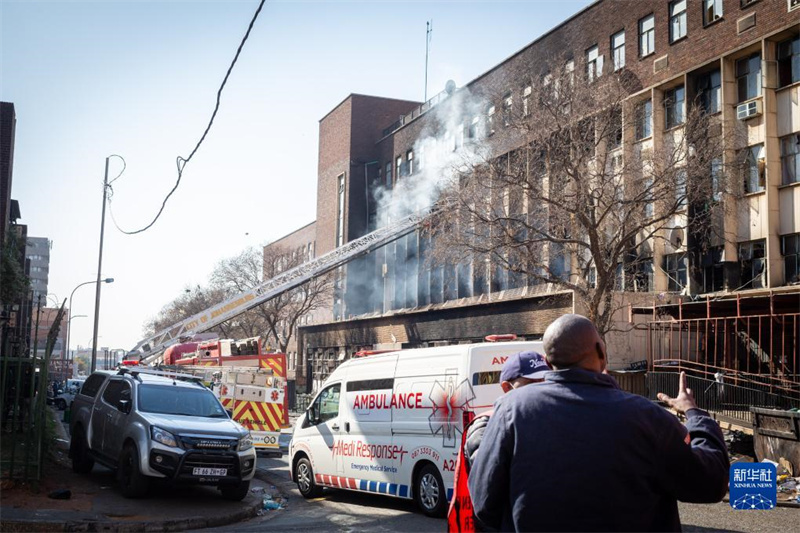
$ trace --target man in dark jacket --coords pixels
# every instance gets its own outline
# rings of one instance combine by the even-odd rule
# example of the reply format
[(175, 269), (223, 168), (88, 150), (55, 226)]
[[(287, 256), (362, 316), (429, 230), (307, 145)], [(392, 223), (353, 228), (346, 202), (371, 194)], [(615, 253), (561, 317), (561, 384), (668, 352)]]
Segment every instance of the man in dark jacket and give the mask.
[(564, 315), (548, 327), (543, 340), (548, 361), (556, 371), (548, 373), (543, 384), (524, 388), (498, 400), (470, 474), (469, 485), (477, 518), (486, 526), (507, 531), (660, 531), (681, 529), (676, 500), (699, 503), (719, 502), (726, 494), (729, 461), (721, 431), (709, 414), (697, 408), (682, 372), (676, 399), (662, 394), (658, 397), (688, 419), (685, 427), (669, 412), (646, 399), (620, 390), (614, 379), (603, 373), (607, 362), (605, 346), (591, 321), (578, 315)]

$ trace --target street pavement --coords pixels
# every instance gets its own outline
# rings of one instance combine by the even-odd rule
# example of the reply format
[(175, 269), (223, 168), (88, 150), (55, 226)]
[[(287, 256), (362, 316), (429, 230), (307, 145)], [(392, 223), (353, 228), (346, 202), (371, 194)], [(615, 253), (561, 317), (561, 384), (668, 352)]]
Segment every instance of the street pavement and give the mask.
[[(259, 459), (257, 477), (274, 486), (289, 498), (285, 510), (265, 511), (263, 515), (238, 523), (235, 527), (236, 531), (291, 531), (295, 532), (316, 531), (397, 531), (438, 532), (445, 531), (447, 525), (443, 519), (430, 518), (418, 512), (413, 501), (371, 494), (326, 489), (321, 497), (307, 501), (301, 496), (294, 483), (290, 481), (287, 455), (278, 458), (268, 457)], [(222, 527), (210, 531), (225, 531), (231, 529)]]
[[(426, 517), (417, 510), (414, 502), (376, 495), (342, 490), (338, 491), (327, 489), (320, 498), (305, 500), (296, 489), (296, 485), (289, 480), (288, 457), (259, 458), (257, 477), (275, 487), (289, 498), (285, 510), (265, 511), (263, 515), (237, 524), (236, 531), (263, 531), (267, 528), (276, 531), (410, 531), (421, 532), (446, 530), (445, 520)], [(734, 511), (726, 501), (718, 504), (679, 504), (680, 513), (684, 532), (722, 532), (785, 533), (797, 531), (800, 520), (800, 509), (780, 507), (769, 511)], [(576, 497), (576, 512), (580, 511), (580, 497)], [(227, 528), (220, 528), (215, 531), (222, 531)]]

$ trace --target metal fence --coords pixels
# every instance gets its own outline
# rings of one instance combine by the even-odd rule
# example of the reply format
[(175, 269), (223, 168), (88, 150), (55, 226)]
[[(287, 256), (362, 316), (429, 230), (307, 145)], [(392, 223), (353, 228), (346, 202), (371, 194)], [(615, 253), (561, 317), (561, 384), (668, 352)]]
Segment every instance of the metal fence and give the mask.
[[(648, 324), (648, 369), (652, 372), (675, 372), (682, 370), (695, 377), (719, 383), (721, 387), (736, 390), (754, 391), (753, 394), (767, 394), (771, 397), (800, 401), (800, 313), (782, 313), (761, 315), (682, 319), (652, 322)], [(750, 398), (751, 393), (743, 393), (742, 398)]]
[[(693, 375), (687, 375), (687, 387), (691, 389), (699, 408), (715, 413), (718, 419), (728, 422), (749, 425), (754, 421), (750, 407), (781, 409), (800, 408), (800, 401), (779, 392), (767, 385), (741, 386)], [(678, 387), (679, 372), (671, 371), (652, 371), (647, 374), (646, 385), (646, 398), (655, 399), (658, 392), (663, 392), (675, 397)]]
[[(0, 478), (5, 479), (16, 479), (27, 480), (40, 479), (46, 450), (47, 425), (49, 418), (47, 410), (46, 400), (49, 383), (48, 374), (51, 355), (63, 316), (64, 308), (63, 304), (48, 335), (44, 357), (31, 357), (21, 353), (13, 353), (9, 350), (0, 353), (0, 421)], [(33, 354), (37, 353), (37, 345), (34, 343)], [(36, 325), (38, 332), (38, 319)]]

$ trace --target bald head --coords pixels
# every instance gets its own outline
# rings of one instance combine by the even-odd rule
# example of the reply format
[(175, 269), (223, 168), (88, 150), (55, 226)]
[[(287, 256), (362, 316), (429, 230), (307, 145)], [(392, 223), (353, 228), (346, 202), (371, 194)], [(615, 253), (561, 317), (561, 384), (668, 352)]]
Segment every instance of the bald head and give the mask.
[(548, 362), (556, 369), (572, 367), (579, 367), (600, 372), (605, 368), (605, 347), (603, 341), (593, 323), (585, 317), (575, 314), (568, 314), (562, 316), (553, 322), (544, 333), (543, 342), (544, 348)]

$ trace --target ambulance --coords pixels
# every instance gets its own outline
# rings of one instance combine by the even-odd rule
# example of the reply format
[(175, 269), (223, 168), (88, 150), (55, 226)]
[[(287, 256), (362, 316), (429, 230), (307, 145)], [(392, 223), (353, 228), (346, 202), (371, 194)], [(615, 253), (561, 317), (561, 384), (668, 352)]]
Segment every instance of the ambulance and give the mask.
[(499, 377), (502, 365), (508, 356), (523, 351), (543, 352), (542, 342), (518, 342), (492, 342), (405, 350), (354, 357), (340, 365), (325, 382), (308, 409), (296, 422), (290, 449), (290, 472), (302, 495), (307, 498), (317, 497), (324, 487), (375, 493), (414, 500), (423, 512), (430, 516), (443, 516), (453, 492), (454, 474), (463, 428), (475, 415), (490, 409), (502, 393)]

